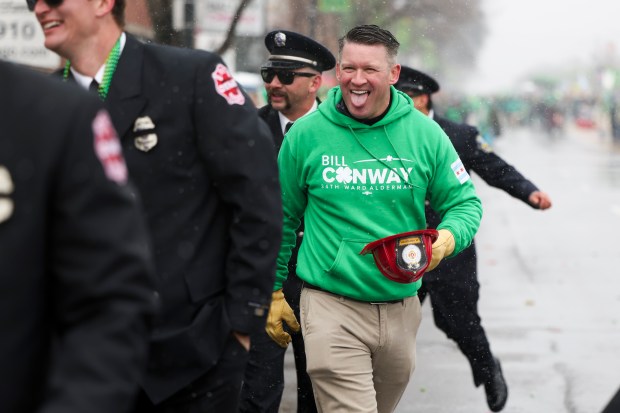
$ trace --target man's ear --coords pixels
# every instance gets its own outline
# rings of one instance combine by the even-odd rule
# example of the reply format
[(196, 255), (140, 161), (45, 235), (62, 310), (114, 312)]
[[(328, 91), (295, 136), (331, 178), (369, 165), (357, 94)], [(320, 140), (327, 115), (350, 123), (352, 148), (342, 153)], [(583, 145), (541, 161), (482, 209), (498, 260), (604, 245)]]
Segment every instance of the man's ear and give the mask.
[(401, 65), (399, 64), (395, 64), (391, 67), (390, 71), (389, 84), (392, 85), (396, 83), (398, 81), (401, 69)]
[(310, 85), (310, 92), (317, 92), (321, 86), (322, 82), (322, 75), (320, 74), (316, 75), (318, 76), (313, 77), (311, 82)]
[(419, 95), (424, 107), (427, 108), (428, 108), (429, 99), (429, 95), (427, 94)]
[(116, 1), (117, 0), (91, 0), (95, 3), (96, 11), (96, 15), (99, 17), (104, 16), (111, 13), (115, 5)]

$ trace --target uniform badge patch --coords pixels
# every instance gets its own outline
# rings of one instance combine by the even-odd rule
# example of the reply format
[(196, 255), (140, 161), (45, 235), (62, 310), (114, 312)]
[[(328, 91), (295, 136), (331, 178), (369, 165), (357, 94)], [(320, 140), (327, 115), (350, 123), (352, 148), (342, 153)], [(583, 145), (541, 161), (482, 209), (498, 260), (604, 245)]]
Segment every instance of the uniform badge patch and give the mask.
[(455, 162), (451, 164), (451, 167), (456, 177), (462, 185), (470, 179), (470, 177), (462, 162), (459, 157)]
[(403, 261), (406, 265), (408, 269), (416, 269), (420, 266), (420, 262), (422, 257), (422, 253), (419, 247), (415, 245), (407, 245), (401, 252), (401, 257)]
[(155, 126), (152, 120), (149, 116), (145, 116), (136, 119), (133, 130), (136, 136), (134, 140), (134, 144), (136, 148), (144, 152), (147, 152), (157, 145), (158, 141), (158, 136), (154, 133)]
[(11, 176), (7, 168), (1, 165), (0, 166), (0, 223), (1, 223), (9, 219), (12, 215), (14, 209), (14, 205), (13, 200), (7, 197), (14, 191), (14, 186), (12, 181)]
[(229, 105), (237, 104), (242, 106), (245, 102), (245, 97), (237, 83), (225, 65), (220, 63), (216, 67), (212, 75), (217, 93), (226, 99)]
[(122, 149), (116, 132), (113, 126), (109, 114), (104, 110), (100, 110), (91, 124), (94, 136), (94, 146), (95, 152), (103, 167), (105, 174), (110, 180), (120, 184), (126, 183), (128, 175), (127, 168), (122, 153)]

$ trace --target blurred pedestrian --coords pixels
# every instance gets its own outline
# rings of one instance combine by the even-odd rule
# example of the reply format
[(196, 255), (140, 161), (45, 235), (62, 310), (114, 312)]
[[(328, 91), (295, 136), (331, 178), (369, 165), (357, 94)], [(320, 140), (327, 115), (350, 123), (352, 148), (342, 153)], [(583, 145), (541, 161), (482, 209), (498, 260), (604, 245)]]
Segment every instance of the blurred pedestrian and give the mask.
[[(278, 293), (289, 273), (287, 265), (296, 242), (296, 231), (303, 216), (305, 224), (303, 241), (299, 249), (297, 275), (304, 281), (300, 302), (302, 331), (306, 348), (307, 370), (311, 378), (318, 410), (325, 412), (346, 411), (393, 412), (415, 368), (415, 340), (420, 318), (420, 305), (416, 294), (421, 281), (401, 284), (384, 277), (370, 255), (359, 255), (365, 245), (386, 236), (425, 228), (424, 194), (430, 194), (433, 205), (444, 215), (428, 268), (433, 269), (444, 257), (454, 255), (470, 243), (481, 219), (481, 205), (469, 177), (458, 168), (458, 156), (448, 139), (438, 126), (413, 108), (408, 97), (391, 87), (398, 79), (400, 67), (396, 60), (399, 43), (390, 32), (373, 24), (352, 28), (339, 42), (339, 61), (335, 69), (340, 86), (332, 89), (316, 111), (297, 120), (284, 139), (278, 158), (283, 197), (284, 231), (282, 248), (278, 257), (278, 272), (274, 290)], [(271, 305), (269, 318), (275, 320), (283, 318), (282, 306)], [(276, 341), (287, 340), (281, 330), (269, 329), (268, 333)]]
[(45, 46), (68, 60), (62, 76), (85, 87), (95, 83), (98, 94), (105, 102), (120, 135), (130, 174), (142, 197), (154, 248), (154, 257), (161, 290), (162, 312), (156, 320), (151, 340), (149, 365), (136, 411), (164, 412), (181, 410), (231, 412), (236, 411), (250, 343), (249, 334), (264, 329), (275, 274), (275, 260), (281, 239), (281, 204), (274, 148), (267, 128), (247, 94), (239, 87), (220, 57), (208, 52), (142, 43), (123, 31), (125, 0), (38, 0), (31, 3), (44, 32)]
[(116, 132), (100, 101), (78, 89), (24, 68), (0, 61), (0, 196), (0, 383), (0, 411), (13, 413), (128, 412), (138, 392), (138, 381), (146, 366), (149, 321), (155, 309), (155, 282), (145, 225), (138, 203), (128, 184), (127, 171)]
[(620, 389), (618, 389), (618, 390), (612, 398), (607, 405), (606, 405), (601, 413), (616, 413), (620, 411)]
[[(427, 295), (430, 296), (435, 324), (450, 338), (454, 340), (471, 365), (475, 386), (484, 385), (489, 408), (495, 412), (502, 410), (507, 400), (508, 391), (499, 360), (492, 354), (487, 336), (482, 326), (477, 307), (479, 295), (479, 284), (477, 276), (477, 259), (474, 241), (470, 246), (453, 259), (444, 261), (435, 271), (424, 275), (422, 286), (417, 293), (422, 303)], [(544, 192), (539, 191), (535, 185), (495, 153), (492, 149), (482, 138), (475, 127), (450, 121), (437, 115), (434, 110), (431, 95), (437, 92), (440, 87), (436, 80), (422, 72), (403, 65), (396, 88), (410, 95), (416, 109), (436, 121), (449, 137), (465, 167), (468, 172), (474, 171), (488, 184), (504, 191), (534, 208), (544, 210), (551, 207), (551, 198)], [(429, 227), (434, 228), (441, 224), (441, 214), (427, 203), (426, 214)]]
[[(267, 122), (271, 130), (276, 148), (279, 152), (285, 133), (294, 121), (315, 110), (320, 102), (317, 95), (322, 83), (322, 72), (331, 69), (335, 66), (335, 58), (329, 50), (314, 40), (295, 32), (280, 30), (269, 32), (265, 38), (265, 44), (270, 53), (268, 61), (260, 68), (269, 103), (259, 110), (259, 116)], [(284, 387), (284, 356), (289, 343), (292, 339), (297, 379), (297, 413), (317, 412), (310, 379), (306, 371), (305, 349), (302, 336), (296, 323), (292, 322), (293, 326), (289, 326), (290, 335), (282, 334), (287, 339), (278, 343), (274, 342), (265, 331), (257, 333), (251, 337), (252, 344), (242, 389), (241, 412), (265, 412), (278, 413)], [(303, 236), (303, 221), (297, 232), (297, 241), (288, 265), (288, 277), (281, 292), (277, 292), (274, 296), (275, 302), (289, 303), (292, 308), (286, 307), (290, 321), (294, 319), (291, 310), (299, 320), (299, 300), (302, 282), (295, 273), (297, 262), (297, 252)]]

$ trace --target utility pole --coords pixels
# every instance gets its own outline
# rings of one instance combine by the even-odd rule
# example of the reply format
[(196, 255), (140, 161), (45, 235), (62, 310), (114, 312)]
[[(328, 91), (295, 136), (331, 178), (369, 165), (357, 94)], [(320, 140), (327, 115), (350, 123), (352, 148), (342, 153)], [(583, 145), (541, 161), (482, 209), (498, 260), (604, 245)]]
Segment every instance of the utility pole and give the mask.
[(309, 29), (308, 33), (310, 38), (316, 39), (316, 28), (318, 21), (318, 10), (317, 12), (318, 6), (318, 0), (310, 0), (309, 5), (308, 17), (309, 25)]
[(194, 35), (195, 21), (194, 4), (194, 0), (185, 0), (184, 9), (184, 26), (182, 38), (183, 43), (185, 47), (192, 48), (194, 47)]

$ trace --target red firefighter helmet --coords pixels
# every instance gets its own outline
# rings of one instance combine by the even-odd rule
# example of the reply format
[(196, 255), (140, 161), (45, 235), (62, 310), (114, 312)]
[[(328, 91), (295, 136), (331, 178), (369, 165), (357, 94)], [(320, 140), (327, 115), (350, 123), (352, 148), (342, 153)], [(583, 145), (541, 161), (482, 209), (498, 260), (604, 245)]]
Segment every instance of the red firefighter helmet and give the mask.
[(417, 281), (423, 275), (431, 260), (432, 252), (432, 243), (438, 238), (438, 232), (433, 229), (427, 229), (425, 230), (411, 231), (390, 236), (374, 241), (366, 245), (360, 253), (362, 255), (372, 252), (376, 266), (385, 277), (393, 281), (401, 283), (411, 283)]

